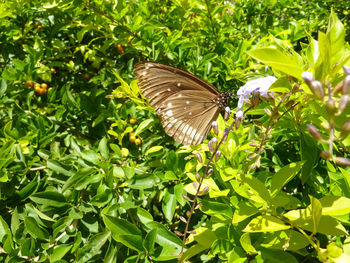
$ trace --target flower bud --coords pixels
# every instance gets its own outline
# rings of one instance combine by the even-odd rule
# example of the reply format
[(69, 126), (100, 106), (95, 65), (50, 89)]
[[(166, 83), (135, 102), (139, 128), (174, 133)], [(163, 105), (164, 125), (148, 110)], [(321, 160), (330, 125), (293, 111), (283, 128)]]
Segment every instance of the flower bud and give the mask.
[(348, 134), (349, 136), (350, 130), (350, 121), (348, 121), (344, 123), (341, 129), (341, 133), (340, 136), (341, 138), (345, 138)]
[(199, 184), (196, 182), (192, 182), (194, 188), (197, 192)]
[(195, 175), (197, 181), (200, 181), (200, 174), (198, 173), (196, 173), (196, 177)]
[(236, 130), (238, 129), (243, 118), (236, 118), (235, 122), (235, 126)]
[(287, 107), (292, 107), (295, 102), (294, 100), (291, 100), (287, 102), (285, 106), (285, 107), (289, 108)]
[(251, 160), (254, 159), (257, 155), (258, 154), (254, 153), (247, 157), (249, 159), (247, 160)]
[(227, 127), (224, 131), (224, 132), (222, 140), (223, 143), (227, 140), (229, 132), (229, 130)]
[(219, 134), (218, 129), (218, 123), (215, 121), (212, 122), (212, 127), (216, 136), (218, 136), (218, 132)]
[(326, 103), (326, 107), (328, 114), (330, 114), (331, 115), (335, 113), (337, 109), (336, 108), (334, 100), (331, 97)]
[(252, 139), (250, 144), (249, 145), (253, 147), (257, 147), (258, 146), (258, 142), (257, 144), (256, 140)]
[(212, 153), (214, 149), (213, 148), (213, 144), (212, 140), (209, 140), (208, 145), (209, 151)]
[(195, 208), (195, 209), (199, 209), (198, 208), (202, 207), (202, 203), (198, 203)]
[(321, 157), (322, 158), (326, 160), (327, 160), (331, 159), (332, 155), (328, 152), (324, 151), (322, 151), (320, 155)]
[(350, 159), (342, 157), (334, 157), (334, 159), (335, 163), (336, 163), (340, 165), (346, 166), (350, 166)]
[(210, 168), (208, 171), (206, 176), (207, 178), (211, 176), (214, 171), (213, 168)]
[(181, 231), (175, 230), (174, 233), (179, 236), (183, 236), (183, 233), (179, 232)]
[(350, 75), (350, 67), (344, 65), (343, 68), (344, 72), (346, 75)]
[(230, 116), (231, 110), (229, 107), (226, 107), (225, 110), (224, 120), (227, 121), (228, 120)]
[(200, 153), (196, 153), (196, 157), (199, 163), (203, 163), (203, 161), (202, 157)]
[(183, 216), (179, 216), (179, 218), (182, 222), (187, 223), (187, 221)]
[(343, 83), (345, 82), (342, 81), (336, 85), (333, 89), (333, 94), (335, 94), (341, 91), (342, 91), (343, 87)]
[(315, 80), (313, 82), (312, 80), (310, 87), (314, 94), (317, 98), (323, 101), (324, 97), (324, 91), (322, 85), (323, 84), (319, 81)]
[(221, 151), (219, 150), (218, 150), (215, 155), (215, 162), (216, 162), (220, 159), (221, 155)]
[(311, 86), (311, 83), (315, 80), (313, 74), (310, 72), (306, 72), (308, 71), (304, 72), (303, 71), (302, 76), (303, 80), (307, 83), (308, 86)]
[(254, 92), (253, 90), (253, 99), (252, 103), (254, 106), (258, 105), (259, 101), (259, 91), (255, 90)]
[(186, 200), (192, 202), (194, 201), (190, 199), (187, 195), (183, 194), (182, 193), (182, 197)]
[(216, 137), (213, 137), (212, 139), (213, 149), (215, 150), (217, 146), (218, 141)]
[(204, 195), (208, 193), (210, 189), (208, 186), (205, 186), (203, 190), (201, 191), (200, 195)]
[(339, 101), (339, 109), (338, 109), (340, 114), (343, 113), (343, 112), (347, 106), (349, 101), (349, 95), (342, 95)]
[(322, 138), (321, 134), (319, 132), (315, 126), (311, 124), (308, 124), (307, 127), (308, 132), (317, 140), (321, 140)]
[(267, 108), (264, 108), (264, 110), (266, 114), (266, 115), (271, 116), (272, 115), (271, 111)]
[(347, 75), (344, 79), (343, 81), (342, 94), (345, 95), (350, 93), (350, 75)]
[(198, 233), (194, 230), (192, 230), (188, 232), (191, 233), (189, 234), (195, 235)]

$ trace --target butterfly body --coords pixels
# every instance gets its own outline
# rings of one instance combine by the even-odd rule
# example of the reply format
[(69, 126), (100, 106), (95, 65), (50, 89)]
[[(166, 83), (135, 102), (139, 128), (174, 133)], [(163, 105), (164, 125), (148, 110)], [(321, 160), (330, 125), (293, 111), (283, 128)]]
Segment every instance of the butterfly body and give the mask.
[(142, 93), (148, 100), (157, 113), (164, 129), (169, 136), (173, 137), (175, 141), (189, 145), (201, 144), (207, 136), (210, 130), (212, 121), (216, 120), (221, 110), (227, 106), (228, 100), (232, 95), (232, 92), (227, 92), (221, 93), (213, 86), (190, 73), (170, 66), (159, 63), (147, 62), (141, 62), (135, 65), (134, 71), (139, 82), (138, 84)]

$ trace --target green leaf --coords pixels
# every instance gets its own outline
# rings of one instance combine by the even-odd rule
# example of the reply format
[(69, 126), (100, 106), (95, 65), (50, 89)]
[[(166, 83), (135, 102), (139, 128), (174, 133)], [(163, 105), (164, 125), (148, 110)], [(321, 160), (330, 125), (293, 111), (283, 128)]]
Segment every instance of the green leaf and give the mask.
[(0, 241), (1, 239), (2, 241), (6, 234), (7, 235), (10, 237), (12, 236), (11, 231), (8, 225), (4, 219), (0, 216)]
[(257, 48), (249, 51), (248, 54), (249, 55), (267, 65), (271, 66), (273, 69), (281, 71), (294, 77), (300, 80), (302, 79), (301, 77), (302, 71), (303, 73), (302, 65), (299, 65), (298, 60), (292, 56), (288, 54), (284, 53), (275, 47), (265, 47), (261, 48)]
[(142, 121), (135, 131), (135, 136), (139, 135), (140, 134), (145, 130), (152, 126), (152, 125), (154, 121), (154, 119), (147, 119), (143, 121)]
[(252, 233), (257, 232), (271, 232), (283, 230), (291, 228), (290, 227), (290, 226), (285, 224), (283, 221), (275, 217), (267, 215), (262, 215), (264, 216), (258, 216), (251, 220), (247, 226), (245, 227), (243, 231)]
[(146, 156), (150, 154), (155, 153), (163, 149), (163, 146), (154, 146), (152, 147), (148, 150), (147, 151), (145, 154)]
[(24, 218), (24, 223), (26, 230), (32, 237), (47, 241), (49, 237), (49, 234), (47, 230), (43, 228), (41, 228), (34, 218), (28, 216)]
[(74, 172), (69, 170), (60, 163), (57, 161), (51, 160), (47, 160), (47, 167), (52, 170), (59, 174), (62, 174), (66, 176), (72, 176)]
[(84, 243), (84, 246), (78, 249), (77, 252), (77, 257), (78, 261), (76, 262), (81, 263), (86, 262), (90, 259), (97, 255), (101, 253), (101, 248), (110, 238), (111, 233), (109, 231), (105, 231), (105, 232), (100, 233), (90, 237), (88, 241)]
[(30, 199), (36, 203), (49, 206), (56, 207), (62, 207), (66, 205), (67, 205), (65, 197), (61, 194), (57, 192), (51, 191), (48, 191), (44, 192), (40, 192), (30, 196)]
[(313, 224), (313, 234), (316, 234), (317, 232), (318, 224), (321, 218), (322, 213), (322, 209), (321, 202), (317, 199), (311, 196), (308, 197), (310, 197), (311, 205), (312, 216)]
[(231, 219), (233, 215), (233, 212), (231, 207), (230, 206), (230, 205), (218, 202), (210, 201), (206, 200), (202, 200), (202, 201), (201, 211), (209, 215), (216, 215), (221, 214), (225, 216), (226, 218)]
[(141, 235), (120, 235), (117, 240), (126, 246), (132, 249), (136, 250), (140, 252), (144, 250), (142, 242), (143, 242), (143, 239)]
[(333, 216), (349, 214), (350, 212), (350, 199), (345, 197), (339, 196), (324, 196), (319, 200), (321, 204), (322, 208), (322, 215), (328, 215)]
[(295, 177), (300, 170), (302, 166), (303, 162), (299, 162), (295, 163), (291, 163), (283, 167), (272, 177), (271, 182), (270, 192), (272, 197), (275, 197), (278, 193), (283, 187), (285, 185), (292, 179)]
[(145, 249), (149, 252), (153, 250), (154, 249), (154, 245), (156, 240), (157, 233), (157, 229), (155, 228), (148, 232), (143, 242), (143, 245)]
[(240, 243), (243, 249), (249, 254), (256, 254), (258, 253), (255, 248), (252, 244), (251, 242), (251, 238), (249, 233), (243, 233), (240, 238)]
[(63, 258), (72, 247), (72, 245), (66, 244), (60, 244), (62, 245), (58, 245), (54, 246), (52, 253), (50, 256), (50, 258), (51, 262), (55, 262)]
[(115, 240), (119, 241), (119, 236), (122, 235), (141, 235), (141, 231), (133, 224), (124, 219), (120, 219), (107, 215), (103, 215), (103, 219), (107, 228), (111, 231), (112, 235), (112, 236)]
[(309, 245), (309, 241), (307, 237), (304, 236), (304, 235), (297, 231), (291, 230), (284, 230), (286, 231), (269, 232), (263, 233), (258, 237), (260, 238), (253, 243), (256, 247), (260, 246), (262, 247), (274, 249), (285, 250), (296, 251), (305, 247)]
[(243, 181), (248, 185), (251, 191), (249, 194), (255, 195), (260, 201), (260, 203), (262, 203), (266, 205), (270, 204), (272, 200), (270, 195), (264, 184), (258, 179), (254, 177), (250, 176), (246, 176)]
[(144, 225), (150, 230), (157, 229), (156, 242), (156, 243), (162, 247), (159, 255), (156, 260), (167, 260), (176, 258), (176, 256), (174, 256), (174, 253), (177, 254), (181, 251), (182, 241), (175, 235), (167, 229), (161, 224), (157, 222), (151, 222)]
[(278, 250), (268, 249), (261, 249), (261, 257), (263, 261), (263, 262), (280, 263), (282, 258), (284, 263), (298, 263), (299, 261), (291, 254), (290, 253)]
[(175, 195), (170, 193), (168, 190), (165, 194), (162, 204), (162, 209), (166, 219), (169, 221), (167, 222), (172, 222), (172, 221), (175, 211), (177, 203)]
[(233, 216), (232, 223), (234, 224), (238, 223), (255, 214), (259, 212), (259, 210), (255, 207), (250, 204), (245, 202), (246, 201), (240, 201), (240, 203), (238, 204)]

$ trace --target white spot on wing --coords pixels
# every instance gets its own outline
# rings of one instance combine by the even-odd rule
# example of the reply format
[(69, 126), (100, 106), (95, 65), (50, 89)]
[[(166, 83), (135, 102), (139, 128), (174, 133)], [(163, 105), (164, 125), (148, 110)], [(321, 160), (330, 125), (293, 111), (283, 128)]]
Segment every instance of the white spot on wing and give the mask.
[(189, 112), (190, 117), (192, 114), (192, 112)]
[(159, 92), (158, 91), (155, 95), (155, 96), (159, 96)]
[(166, 113), (167, 116), (172, 117), (173, 115), (173, 114), (172, 110), (168, 110)]
[(186, 101), (186, 104), (190, 104), (190, 101)]
[(142, 74), (144, 76), (146, 76), (147, 72), (145, 71), (143, 71)]
[(181, 85), (180, 81), (178, 84), (177, 82), (177, 86), (180, 87)]
[(169, 88), (166, 90), (170, 92), (172, 90)]
[(172, 103), (169, 102), (167, 105), (170, 109), (172, 107)]
[(182, 94), (179, 94), (178, 97), (182, 97)]

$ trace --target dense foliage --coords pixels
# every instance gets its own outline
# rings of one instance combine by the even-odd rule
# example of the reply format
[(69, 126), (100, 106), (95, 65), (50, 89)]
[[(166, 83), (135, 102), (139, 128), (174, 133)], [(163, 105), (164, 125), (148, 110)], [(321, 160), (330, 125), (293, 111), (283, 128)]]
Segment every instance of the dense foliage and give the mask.
[[(348, 23), (350, 7), (345, 1), (240, 0), (236, 1), (182, 0), (151, 1), (143, 0), (117, 1), (39, 1), (9, 0), (0, 2), (0, 194), (0, 257), (3, 262), (175, 262), (281, 262), (349, 262), (350, 198), (350, 108), (347, 103), (350, 91), (350, 73), (345, 66), (350, 66), (349, 35), (344, 28)], [(226, 141), (220, 147), (221, 157), (215, 159), (207, 144), (214, 133), (200, 146), (182, 146), (165, 134), (155, 113), (141, 93), (134, 78), (133, 65), (142, 60), (158, 61), (188, 70), (224, 91), (236, 90), (248, 80), (269, 74), (279, 78), (270, 88), (271, 96), (267, 99), (251, 99), (252, 108), (238, 127), (231, 130)], [(219, 142), (225, 129), (235, 121), (233, 116), (226, 122), (219, 116)], [(211, 176), (205, 178), (199, 190), (198, 180), (209, 171), (206, 167), (214, 169)], [(191, 208), (195, 195), (198, 199), (194, 212)], [(235, 109), (238, 99), (232, 99), (230, 106)], [(186, 243), (183, 248), (182, 240), (185, 233)]]

